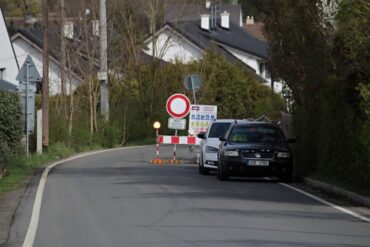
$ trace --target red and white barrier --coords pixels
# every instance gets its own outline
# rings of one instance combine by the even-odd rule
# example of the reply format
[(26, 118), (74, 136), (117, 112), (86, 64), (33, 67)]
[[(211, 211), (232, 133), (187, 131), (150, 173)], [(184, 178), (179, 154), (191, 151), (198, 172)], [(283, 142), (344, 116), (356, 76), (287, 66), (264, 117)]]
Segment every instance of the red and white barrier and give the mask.
[(196, 137), (192, 136), (162, 136), (162, 135), (158, 137), (160, 145), (161, 144), (182, 144), (195, 145), (199, 145), (200, 141), (200, 139)]

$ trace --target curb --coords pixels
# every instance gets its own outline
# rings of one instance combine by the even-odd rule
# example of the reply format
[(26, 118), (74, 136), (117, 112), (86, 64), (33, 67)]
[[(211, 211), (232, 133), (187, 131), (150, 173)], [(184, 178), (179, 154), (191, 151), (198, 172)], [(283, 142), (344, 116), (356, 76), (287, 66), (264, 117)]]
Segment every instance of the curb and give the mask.
[(335, 186), (327, 183), (316, 180), (309, 178), (306, 177), (302, 178), (303, 183), (315, 188), (321, 189), (327, 192), (333, 193), (333, 194), (344, 197), (352, 201), (360, 204), (367, 207), (370, 207), (370, 198), (365, 197), (355, 193)]

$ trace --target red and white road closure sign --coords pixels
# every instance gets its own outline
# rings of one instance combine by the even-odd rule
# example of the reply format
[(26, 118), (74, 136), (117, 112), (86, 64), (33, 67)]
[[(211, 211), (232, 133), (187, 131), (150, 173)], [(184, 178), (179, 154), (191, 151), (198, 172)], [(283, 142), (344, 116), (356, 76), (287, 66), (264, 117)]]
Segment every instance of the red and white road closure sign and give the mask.
[(167, 112), (174, 118), (183, 118), (189, 114), (190, 108), (190, 101), (187, 96), (186, 96), (182, 94), (174, 94), (168, 98), (166, 105)]
[(158, 140), (159, 144), (182, 144), (195, 145), (199, 145), (200, 141), (200, 139), (196, 137), (190, 136), (164, 136), (160, 135), (159, 137), (158, 135)]

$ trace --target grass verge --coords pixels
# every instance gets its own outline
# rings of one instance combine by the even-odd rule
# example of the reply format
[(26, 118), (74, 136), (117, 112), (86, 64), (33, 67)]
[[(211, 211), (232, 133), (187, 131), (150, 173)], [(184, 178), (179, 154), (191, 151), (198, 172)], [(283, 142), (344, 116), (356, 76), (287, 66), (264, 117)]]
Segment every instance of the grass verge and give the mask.
[(60, 143), (55, 143), (49, 147), (47, 151), (41, 155), (37, 154), (33, 154), (28, 157), (15, 157), (10, 160), (6, 167), (5, 173), (4, 177), (0, 181), (0, 196), (5, 193), (13, 189), (16, 189), (24, 186), (24, 182), (27, 177), (32, 176), (37, 168), (49, 162), (57, 160), (71, 155), (75, 153), (75, 150), (64, 145)]
[(333, 176), (328, 176), (320, 174), (314, 174), (309, 176), (310, 178), (327, 183), (338, 187), (358, 194), (370, 198), (370, 187), (366, 186), (364, 186), (353, 181), (353, 179), (349, 180), (347, 180)]

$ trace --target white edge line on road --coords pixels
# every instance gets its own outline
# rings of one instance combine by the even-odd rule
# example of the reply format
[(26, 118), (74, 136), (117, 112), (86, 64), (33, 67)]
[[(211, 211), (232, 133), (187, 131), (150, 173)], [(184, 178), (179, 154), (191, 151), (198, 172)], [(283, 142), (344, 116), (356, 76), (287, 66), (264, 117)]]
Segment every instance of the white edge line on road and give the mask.
[(91, 155), (107, 152), (142, 147), (148, 147), (153, 145), (146, 145), (144, 146), (138, 146), (126, 147), (111, 149), (95, 151), (78, 155), (58, 161), (46, 167), (42, 174), (37, 190), (32, 212), (30, 223), (27, 231), (25, 239), (22, 246), (25, 247), (32, 247), (33, 245), (37, 230), (40, 215), (42, 200), (46, 182), (47, 177), (51, 169), (63, 163), (80, 158)]
[(354, 217), (364, 221), (370, 223), (370, 218), (365, 217), (352, 211), (342, 207), (334, 204), (316, 196), (312, 194), (295, 187), (288, 184), (282, 183), (278, 183), (281, 185), (291, 189), (307, 196), (326, 205), (336, 209), (342, 212), (350, 215)]

